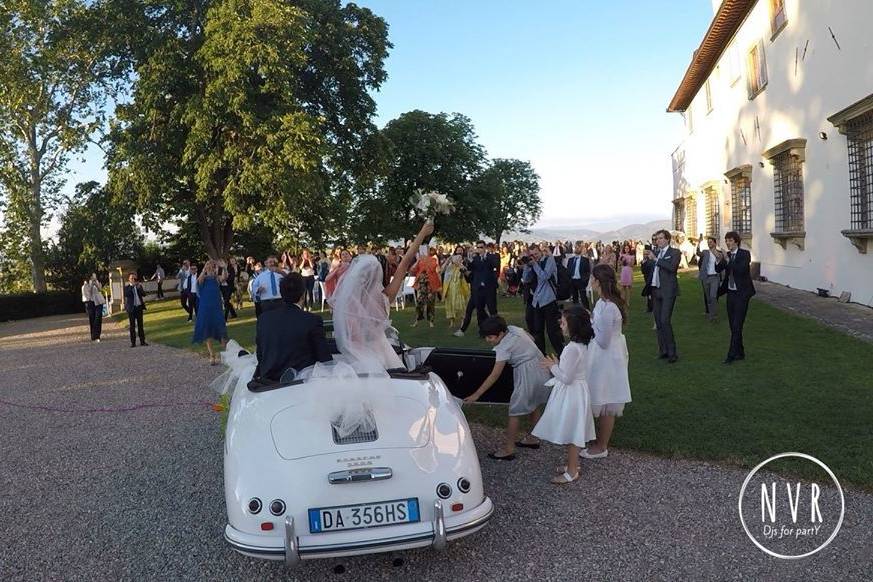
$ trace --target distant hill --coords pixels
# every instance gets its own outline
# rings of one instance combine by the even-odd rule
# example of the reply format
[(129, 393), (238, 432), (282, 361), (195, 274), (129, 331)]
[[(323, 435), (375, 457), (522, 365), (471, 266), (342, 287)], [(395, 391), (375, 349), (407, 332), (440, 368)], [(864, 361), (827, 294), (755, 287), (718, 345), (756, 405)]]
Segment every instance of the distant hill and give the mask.
[(617, 229), (601, 232), (589, 228), (577, 227), (533, 228), (529, 234), (512, 231), (504, 234), (503, 239), (508, 241), (517, 240), (528, 242), (580, 240), (587, 241), (608, 241), (633, 239), (648, 240), (655, 231), (662, 229), (671, 229), (671, 223), (670, 219), (664, 219), (647, 222), (642, 224), (630, 224)]

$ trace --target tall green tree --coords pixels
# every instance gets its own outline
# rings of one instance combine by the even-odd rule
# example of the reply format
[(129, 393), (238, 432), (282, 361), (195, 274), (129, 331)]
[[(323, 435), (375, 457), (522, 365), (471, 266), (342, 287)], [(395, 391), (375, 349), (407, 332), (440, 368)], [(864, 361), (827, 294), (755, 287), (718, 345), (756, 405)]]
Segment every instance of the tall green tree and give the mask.
[(114, 196), (97, 182), (90, 181), (77, 185), (75, 196), (67, 205), (61, 217), (60, 227), (55, 241), (49, 246), (47, 277), (53, 288), (74, 290), (78, 289), (83, 279), (95, 272), (105, 275), (111, 262), (120, 258), (133, 259), (141, 253), (144, 235), (136, 223), (134, 208), (131, 202)]
[(82, 151), (103, 122), (106, 98), (116, 86), (124, 61), (112, 56), (108, 39), (103, 33), (110, 28), (110, 16), (100, 1), (74, 0), (6, 0), (0, 6), (0, 148), (0, 194), (7, 202), (6, 227), (21, 231), (27, 243), (33, 290), (39, 292), (46, 291), (44, 246), (40, 230), (57, 204), (67, 162), (76, 153)]
[(409, 225), (415, 216), (414, 206), (410, 199), (416, 191), (437, 191), (446, 195), (456, 205), (453, 214), (437, 218), (437, 228), (440, 238), (451, 241), (468, 240), (480, 233), (477, 204), (470, 188), (473, 179), (480, 171), (485, 158), (484, 148), (478, 143), (474, 128), (469, 118), (459, 114), (432, 114), (418, 109), (403, 114), (388, 123), (381, 132), (383, 153), (382, 163), (378, 167), (381, 175), (376, 181), (360, 192), (357, 200), (353, 232), (358, 240), (401, 239), (413, 235), (415, 227)]
[(539, 193), (540, 189), (538, 176), (529, 162), (515, 159), (495, 159), (476, 178), (472, 189), (476, 198), (479, 202), (481, 211), (479, 215), (482, 232), (492, 238), (499, 244), (504, 233), (511, 230), (528, 233), (530, 228), (539, 218), (542, 210), (542, 203)]
[(117, 107), (109, 158), (110, 180), (116, 192), (134, 192), (147, 225), (154, 229), (167, 222), (194, 223), (209, 257), (225, 256), (234, 244), (234, 231), (265, 226), (278, 233), (303, 233), (308, 239), (321, 239), (348, 202), (352, 185), (369, 171), (368, 144), (376, 129), (372, 122), (376, 106), (369, 93), (385, 80), (383, 65), (389, 47), (386, 23), (367, 9), (335, 0), (195, 0), (164, 3), (159, 11), (148, 1), (127, 0), (129, 13), (140, 22), (141, 45), (127, 42), (138, 61), (131, 103)]

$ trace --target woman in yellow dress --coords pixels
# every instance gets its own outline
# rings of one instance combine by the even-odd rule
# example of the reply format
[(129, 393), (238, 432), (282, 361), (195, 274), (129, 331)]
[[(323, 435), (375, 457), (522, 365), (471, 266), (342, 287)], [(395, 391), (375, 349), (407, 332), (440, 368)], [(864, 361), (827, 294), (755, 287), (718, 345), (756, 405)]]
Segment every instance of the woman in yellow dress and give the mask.
[(443, 269), (443, 296), (445, 304), (446, 316), (449, 321), (449, 327), (454, 328), (456, 318), (462, 321), (470, 294), (470, 286), (465, 277), (467, 270), (463, 262), (464, 252), (463, 247), (457, 247), (454, 253), (445, 263)]

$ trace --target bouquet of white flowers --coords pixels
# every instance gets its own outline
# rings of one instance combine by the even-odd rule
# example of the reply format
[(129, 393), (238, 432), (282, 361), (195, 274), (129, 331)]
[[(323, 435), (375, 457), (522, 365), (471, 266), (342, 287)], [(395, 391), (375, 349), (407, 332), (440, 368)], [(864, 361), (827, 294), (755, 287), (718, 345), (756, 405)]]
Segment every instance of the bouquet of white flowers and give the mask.
[(424, 215), (429, 223), (433, 223), (434, 219), (438, 214), (447, 215), (453, 211), (454, 205), (445, 195), (434, 191), (428, 192), (419, 191), (411, 197), (410, 202), (420, 215)]

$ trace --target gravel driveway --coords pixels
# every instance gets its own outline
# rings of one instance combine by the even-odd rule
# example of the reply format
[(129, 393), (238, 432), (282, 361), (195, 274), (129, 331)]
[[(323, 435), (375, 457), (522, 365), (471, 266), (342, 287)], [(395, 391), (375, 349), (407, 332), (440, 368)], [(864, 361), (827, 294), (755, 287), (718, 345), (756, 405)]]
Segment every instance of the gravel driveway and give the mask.
[(205, 385), (218, 371), (196, 354), (157, 345), (129, 349), (125, 330), (108, 328), (101, 345), (87, 342), (84, 318), (67, 316), (0, 325), (0, 576), (0, 580), (473, 580), (782, 579), (869, 580), (873, 561), (873, 495), (846, 491), (846, 518), (840, 534), (828, 548), (805, 560), (784, 561), (771, 558), (754, 547), (743, 532), (736, 514), (736, 498), (746, 472), (699, 462), (668, 460), (617, 450), (606, 460), (584, 462), (581, 482), (558, 489), (545, 479), (562, 454), (556, 446), (523, 453), (516, 462), (500, 464), (483, 458), (496, 444), (500, 434), (491, 428), (474, 426), (488, 492), (497, 505), (496, 517), (483, 532), (450, 545), (446, 552), (414, 551), (396, 555), (308, 562), (291, 575), (278, 563), (249, 559), (232, 552), (221, 539), (225, 521), (219, 417), (207, 406), (213, 398)]

